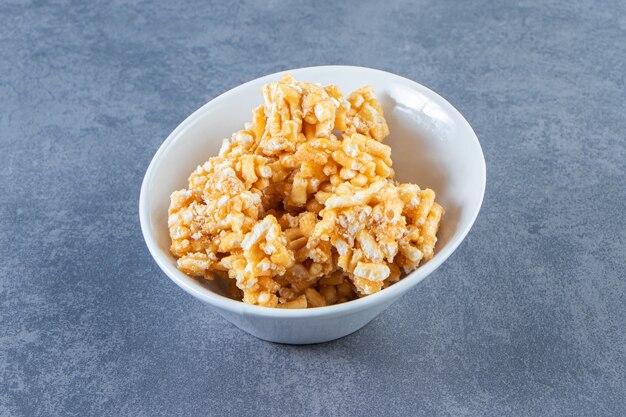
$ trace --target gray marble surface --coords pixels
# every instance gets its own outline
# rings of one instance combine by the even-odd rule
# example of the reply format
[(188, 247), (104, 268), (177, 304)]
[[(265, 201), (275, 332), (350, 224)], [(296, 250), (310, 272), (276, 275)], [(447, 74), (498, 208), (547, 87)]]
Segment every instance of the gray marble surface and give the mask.
[[(479, 1), (353, 2), (317, 1), (315, 6), (276, 2), (86, 2), (2, 0), (0, 10), (0, 416), (353, 415), (479, 416), (626, 415), (626, 183), (626, 2), (595, 2), (591, 0), (498, 2)], [(302, 347), (268, 344), (243, 333), (178, 288), (157, 268), (145, 247), (138, 222), (138, 197), (142, 176), (159, 144), (187, 115), (213, 97), (245, 81), (279, 70), (323, 64), (351, 64), (381, 68), (415, 80), (442, 94), (466, 116), (481, 140), (488, 166), (488, 183), (483, 209), (466, 241), (442, 268), (360, 332), (329, 344)]]

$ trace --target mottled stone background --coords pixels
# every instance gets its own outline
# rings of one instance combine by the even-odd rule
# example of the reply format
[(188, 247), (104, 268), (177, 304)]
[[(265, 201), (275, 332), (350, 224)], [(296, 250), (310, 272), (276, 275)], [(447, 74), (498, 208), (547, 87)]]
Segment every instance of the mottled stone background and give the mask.
[[(626, 415), (626, 89), (626, 4), (621, 0), (519, 1), (315, 2), (315, 6), (290, 2), (86, 2), (2, 0), (0, 8), (0, 416), (389, 415), (450, 416)], [(487, 162), (488, 184), (482, 212), (466, 241), (441, 269), (357, 334), (327, 344), (303, 347), (268, 344), (241, 332), (175, 286), (156, 266), (144, 245), (137, 216), (140, 184), (149, 161), (165, 137), (192, 111), (219, 94), (247, 80), (279, 70), (322, 64), (353, 64), (384, 69), (418, 81), (445, 96), (466, 116), (481, 140)]]

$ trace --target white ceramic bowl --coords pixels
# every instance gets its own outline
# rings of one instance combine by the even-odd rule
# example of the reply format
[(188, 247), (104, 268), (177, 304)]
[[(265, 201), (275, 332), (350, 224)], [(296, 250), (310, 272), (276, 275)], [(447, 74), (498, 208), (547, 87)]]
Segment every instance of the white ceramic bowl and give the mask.
[(397, 179), (432, 188), (446, 212), (442, 220), (434, 257), (396, 284), (375, 294), (339, 305), (304, 310), (274, 309), (250, 305), (227, 298), (215, 282), (200, 282), (177, 270), (175, 258), (169, 253), (170, 240), (167, 225), (167, 211), (171, 192), (186, 187), (188, 177), (198, 164), (217, 154), (222, 140), (241, 128), (250, 118), (251, 110), (263, 101), (259, 91), (262, 85), (279, 79), (283, 73), (272, 74), (246, 83), (223, 94), (207, 103), (181, 123), (162, 144), (151, 162), (142, 184), (139, 209), (142, 231), (149, 250), (160, 268), (182, 289), (210, 305), (223, 317), (241, 329), (259, 338), (274, 342), (294, 344), (318, 343), (343, 337), (361, 328), (441, 265), (461, 243), (475, 221), (483, 199), (486, 177), (484, 158), (477, 137), (468, 123), (454, 107), (436, 93), (417, 83), (393, 74), (374, 69), (346, 66), (322, 66), (285, 71), (292, 74), (297, 80), (338, 85), (345, 94), (367, 84), (373, 87), (384, 109), (391, 133), (385, 142), (392, 147), (392, 157)]

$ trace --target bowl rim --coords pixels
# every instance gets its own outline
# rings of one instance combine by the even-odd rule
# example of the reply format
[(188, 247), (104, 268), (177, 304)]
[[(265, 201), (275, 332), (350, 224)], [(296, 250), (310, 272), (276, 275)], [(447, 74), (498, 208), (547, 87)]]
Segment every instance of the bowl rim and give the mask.
[[(486, 164), (480, 143), (473, 129), (464, 117), (452, 104), (435, 92), (412, 80), (386, 71), (366, 67), (343, 65), (324, 65), (284, 70), (257, 78), (237, 86), (219, 95), (206, 103), (181, 122), (168, 136), (160, 146), (150, 162), (142, 182), (139, 201), (139, 214), (142, 233), (150, 253), (160, 268), (171, 280), (188, 293), (201, 300), (220, 309), (243, 315), (267, 317), (294, 318), (333, 316), (341, 316), (365, 309), (371, 306), (391, 301), (404, 293), (435, 271), (458, 247), (468, 234), (474, 223), (482, 206), (486, 187)], [(288, 72), (296, 77), (300, 73), (326, 70), (367, 72), (390, 79), (422, 93), (455, 113), (468, 131), (470, 139), (478, 149), (480, 157), (481, 182), (479, 203), (471, 214), (471, 219), (455, 240), (449, 242), (443, 249), (436, 252), (433, 258), (393, 285), (376, 293), (343, 303), (324, 307), (301, 309), (286, 309), (262, 307), (248, 304), (225, 297), (202, 286), (193, 279), (166, 262), (167, 256), (163, 254), (157, 244), (149, 223), (148, 196), (148, 188), (160, 160), (181, 135), (202, 116), (228, 98), (251, 84), (269, 81)]]

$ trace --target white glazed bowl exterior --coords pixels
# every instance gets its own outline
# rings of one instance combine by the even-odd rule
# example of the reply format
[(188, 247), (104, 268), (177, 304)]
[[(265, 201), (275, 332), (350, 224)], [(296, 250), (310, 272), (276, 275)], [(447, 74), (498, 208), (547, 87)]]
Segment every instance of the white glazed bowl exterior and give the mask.
[[(478, 139), (469, 124), (455, 108), (436, 93), (417, 83), (393, 74), (373, 69), (348, 66), (323, 66), (290, 70), (266, 76), (241, 85), (210, 101), (182, 122), (163, 143), (150, 163), (142, 184), (139, 208), (142, 231), (149, 250), (157, 263), (170, 279), (187, 292), (212, 306), (222, 317), (256, 337), (273, 342), (295, 344), (319, 343), (343, 337), (361, 328), (401, 296), (431, 273), (449, 257), (466, 236), (475, 220), (481, 206), (486, 182), (485, 162)], [(213, 282), (199, 282), (176, 269), (176, 260), (169, 252), (170, 240), (167, 227), (167, 211), (171, 192), (186, 187), (188, 175), (201, 163), (218, 153), (222, 140), (241, 128), (250, 118), (251, 110), (263, 102), (259, 92), (262, 85), (279, 79), (286, 72), (303, 81), (338, 85), (345, 94), (367, 84), (373, 87), (384, 109), (391, 133), (384, 143), (390, 144), (397, 179), (433, 189), (446, 212), (441, 224), (435, 256), (401, 281), (378, 293), (342, 304), (314, 309), (293, 310), (258, 307), (232, 300), (220, 294), (220, 288)]]

